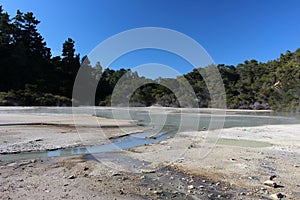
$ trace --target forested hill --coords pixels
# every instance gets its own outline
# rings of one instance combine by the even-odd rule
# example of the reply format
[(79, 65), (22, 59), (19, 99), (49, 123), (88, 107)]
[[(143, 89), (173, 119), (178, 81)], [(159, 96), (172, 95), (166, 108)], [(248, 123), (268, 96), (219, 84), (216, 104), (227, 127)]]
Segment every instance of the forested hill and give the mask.
[[(99, 62), (92, 67), (85, 55), (81, 58), (79, 54), (75, 54), (75, 42), (69, 37), (62, 45), (62, 56), (52, 56), (49, 48), (37, 28), (39, 22), (31, 12), (25, 13), (19, 12), (12, 18), (0, 6), (0, 105), (19, 105), (54, 106), (71, 105), (73, 84), (78, 70), (82, 64), (89, 69), (92, 81), (99, 82), (96, 95), (96, 105), (110, 105), (110, 98), (115, 85), (121, 76), (127, 73), (133, 78), (143, 82), (147, 78), (139, 77), (137, 73), (126, 69), (115, 70), (102, 68)], [(246, 61), (242, 64), (235, 66), (217, 65), (223, 79), (227, 97), (227, 108), (256, 109), (271, 109), (275, 110), (299, 112), (300, 108), (300, 48), (294, 52), (288, 51), (275, 60), (264, 63), (254, 60)], [(169, 89), (157, 83), (170, 80), (158, 79), (156, 83), (145, 85), (136, 90), (130, 99), (131, 106), (148, 106), (156, 104), (164, 106), (179, 106), (176, 96)], [(186, 77), (197, 95), (197, 102), (200, 107), (210, 107), (210, 96), (205, 83), (197, 69), (187, 74), (170, 81), (176, 81)], [(188, 102), (181, 106), (191, 106)]]

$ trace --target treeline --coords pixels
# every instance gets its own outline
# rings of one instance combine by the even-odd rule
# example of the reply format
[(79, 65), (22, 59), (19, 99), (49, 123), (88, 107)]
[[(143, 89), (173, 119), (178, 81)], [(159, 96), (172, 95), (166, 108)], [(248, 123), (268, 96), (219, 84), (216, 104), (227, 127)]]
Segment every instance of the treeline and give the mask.
[(96, 65), (92, 67), (85, 55), (80, 60), (80, 55), (75, 53), (75, 42), (69, 37), (62, 45), (62, 52), (61, 56), (52, 57), (50, 48), (48, 48), (44, 39), (37, 29), (37, 26), (40, 22), (35, 17), (32, 12), (24, 13), (18, 10), (14, 17), (10, 17), (8, 13), (4, 12), (0, 5), (0, 105), (25, 105), (48, 106), (54, 105), (61, 106), (70, 106), (71, 104), (73, 85), (78, 71), (81, 65), (85, 65), (90, 68), (91, 77), (98, 81), (101, 86), (101, 91), (97, 91), (97, 96), (96, 100), (97, 104), (106, 104), (107, 98), (112, 92), (114, 84), (128, 70), (122, 69), (116, 71), (109, 69), (102, 70), (100, 63), (96, 63)]
[[(74, 100), (72, 96), (74, 81), (80, 66), (87, 68), (91, 82), (98, 83), (95, 98), (95, 105), (110, 105), (114, 89), (120, 95), (115, 98), (127, 98), (131, 106), (148, 106), (155, 105), (178, 107), (211, 107), (211, 97), (200, 71), (204, 69), (195, 69), (191, 72), (173, 79), (162, 79), (152, 80), (139, 76), (136, 72), (132, 72), (128, 69), (113, 70), (108, 68), (103, 69), (98, 61), (93, 67), (88, 58), (75, 53), (75, 42), (69, 37), (62, 45), (62, 55), (53, 57), (42, 36), (37, 29), (39, 22), (31, 12), (25, 13), (18, 11), (13, 18), (0, 7), (0, 105), (70, 106)], [(294, 52), (288, 51), (275, 60), (264, 63), (253, 60), (247, 61), (236, 66), (218, 65), (217, 67), (222, 77), (226, 92), (227, 108), (246, 109), (268, 109), (299, 112), (300, 108), (300, 48)], [(186, 79), (195, 93), (195, 98), (189, 96), (189, 92), (177, 90), (183, 84)], [(128, 87), (117, 90), (116, 83), (126, 74), (127, 78), (122, 85)], [(130, 97), (126, 92), (133, 89), (137, 88)], [(167, 88), (168, 84), (175, 88)]]

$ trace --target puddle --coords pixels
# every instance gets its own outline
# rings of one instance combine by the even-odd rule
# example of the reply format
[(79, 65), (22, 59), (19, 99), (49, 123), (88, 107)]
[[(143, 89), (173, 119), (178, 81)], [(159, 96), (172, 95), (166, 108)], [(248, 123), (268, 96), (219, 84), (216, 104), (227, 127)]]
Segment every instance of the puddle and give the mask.
[(247, 140), (230, 139), (224, 139), (222, 138), (218, 140), (217, 144), (220, 145), (234, 146), (243, 147), (245, 147), (260, 148), (265, 147), (270, 147), (273, 145), (270, 143), (257, 141)]

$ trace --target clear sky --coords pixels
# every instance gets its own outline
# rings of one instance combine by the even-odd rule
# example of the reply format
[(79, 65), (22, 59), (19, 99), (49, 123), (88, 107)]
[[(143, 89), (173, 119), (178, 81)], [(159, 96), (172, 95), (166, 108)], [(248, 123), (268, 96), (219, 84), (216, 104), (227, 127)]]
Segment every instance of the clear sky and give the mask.
[[(247, 59), (255, 59), (263, 62), (277, 58), (287, 50), (293, 51), (300, 47), (300, 0), (294, 0), (170, 0), (57, 0), (1, 0), (1, 5), (11, 16), (15, 15), (17, 8), (24, 12), (32, 11), (41, 22), (38, 28), (51, 50), (53, 55), (59, 55), (61, 51), (63, 42), (69, 37), (75, 40), (77, 53), (85, 56), (102, 41), (115, 34), (129, 29), (141, 27), (165, 27), (181, 32), (193, 38), (203, 46), (217, 64), (231, 64), (235, 65)], [(115, 64), (126, 68), (135, 65), (150, 62), (162, 63), (164, 59), (171, 57), (166, 55), (156, 56), (156, 52), (147, 51), (153, 56), (146, 56), (138, 61), (129, 55), (128, 59), (122, 59)], [(190, 70), (183, 67), (184, 61), (177, 62), (175, 58), (172, 62), (163, 64), (174, 64), (177, 69), (183, 73)]]

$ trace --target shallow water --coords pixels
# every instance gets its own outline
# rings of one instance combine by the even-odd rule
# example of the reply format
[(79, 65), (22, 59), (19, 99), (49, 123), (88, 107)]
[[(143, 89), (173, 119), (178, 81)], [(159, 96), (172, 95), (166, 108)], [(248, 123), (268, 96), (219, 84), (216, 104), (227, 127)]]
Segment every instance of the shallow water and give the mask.
[[(112, 143), (97, 146), (83, 147), (77, 147), (69, 149), (62, 149), (50, 151), (15, 154), (0, 155), (0, 160), (5, 162), (24, 159), (42, 158), (56, 156), (65, 156), (87, 154), (101, 152), (113, 152), (153, 143), (161, 141), (173, 136), (179, 131), (191, 131), (209, 129), (221, 128), (258, 126), (262, 125), (277, 124), (296, 124), (300, 123), (300, 118), (296, 115), (290, 115), (281, 113), (272, 113), (268, 112), (264, 113), (247, 113), (243, 112), (228, 116), (218, 116), (207, 113), (204, 115), (199, 115), (196, 112), (180, 114), (176, 113), (160, 114), (157, 109), (156, 112), (151, 111), (134, 109), (129, 110), (123, 109), (97, 108), (91, 107), (81, 107), (73, 109), (69, 107), (44, 107), (20, 108), (21, 109), (9, 108), (6, 109), (2, 107), (0, 113), (13, 113), (24, 114), (47, 115), (51, 114), (53, 115), (70, 114), (74, 113), (79, 114), (87, 114), (96, 115), (100, 117), (123, 119), (129, 119), (138, 120), (138, 125), (151, 127), (154, 130), (141, 133), (134, 134), (111, 140)], [(218, 142), (218, 144), (227, 145), (233, 145), (245, 147), (264, 147), (270, 144), (252, 141), (254, 142), (238, 140), (229, 140), (223, 139)], [(147, 138), (152, 135), (157, 136), (152, 139)]]

